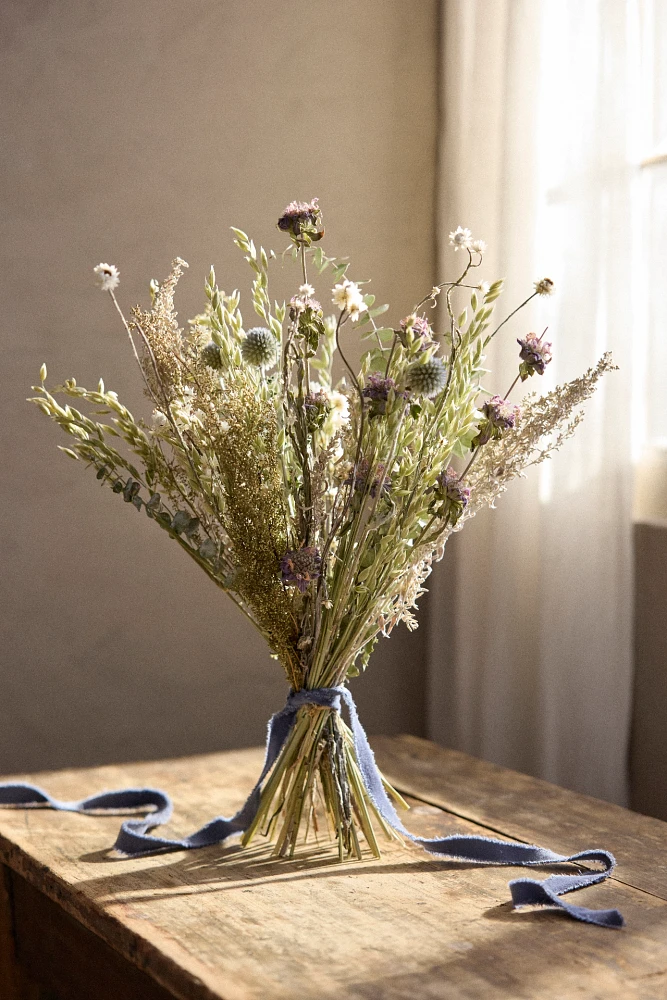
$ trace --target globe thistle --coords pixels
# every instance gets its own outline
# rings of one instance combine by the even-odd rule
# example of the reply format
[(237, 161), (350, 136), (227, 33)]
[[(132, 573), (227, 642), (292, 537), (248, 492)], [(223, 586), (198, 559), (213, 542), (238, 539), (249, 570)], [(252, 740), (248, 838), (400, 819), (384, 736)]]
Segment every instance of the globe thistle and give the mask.
[(425, 350), (433, 344), (433, 330), (425, 315), (419, 316), (413, 314), (404, 318), (400, 323), (400, 331), (398, 335), (404, 347), (410, 346), (410, 342), (418, 341), (419, 350)]
[(433, 489), (435, 500), (432, 506), (440, 516), (447, 517), (451, 525), (455, 525), (469, 503), (471, 491), (469, 487), (462, 485), (460, 476), (454, 468), (450, 466), (439, 474)]
[(216, 370), (220, 370), (222, 366), (222, 359), (220, 347), (215, 342), (211, 341), (202, 348), (200, 357), (203, 363), (209, 367)]
[(518, 339), (517, 341), (521, 348), (519, 356), (522, 362), (519, 371), (522, 381), (535, 374), (543, 375), (547, 365), (552, 359), (552, 344), (541, 339), (537, 337), (534, 333), (530, 333), (525, 339)]
[(105, 263), (101, 263), (93, 268), (98, 286), (104, 291), (114, 292), (119, 283), (119, 271), (116, 266)]
[(440, 358), (434, 357), (422, 362), (416, 362), (408, 368), (406, 378), (408, 388), (420, 396), (433, 397), (443, 390), (446, 384), (447, 375), (445, 362)]
[(542, 296), (548, 296), (554, 293), (554, 283), (550, 278), (546, 277), (539, 280), (534, 283), (535, 292)]
[(479, 428), (478, 433), (472, 443), (473, 450), (493, 439), (499, 439), (506, 430), (514, 428), (521, 413), (520, 407), (505, 400), (496, 394), (488, 400), (481, 408), (484, 418)]
[(277, 347), (275, 338), (269, 329), (262, 327), (257, 327), (248, 331), (240, 346), (243, 359), (247, 364), (262, 368), (270, 368), (275, 364), (277, 356)]
[(318, 198), (313, 198), (310, 203), (293, 201), (285, 208), (277, 223), (278, 228), (282, 231), (289, 233), (296, 238), (306, 235), (313, 239), (319, 239), (325, 232), (318, 229), (321, 219), (321, 212), (318, 202)]
[(302, 593), (306, 592), (310, 584), (319, 578), (321, 569), (321, 557), (318, 548), (311, 546), (303, 546), (296, 550), (287, 551), (280, 560), (280, 568), (283, 585), (295, 586)]

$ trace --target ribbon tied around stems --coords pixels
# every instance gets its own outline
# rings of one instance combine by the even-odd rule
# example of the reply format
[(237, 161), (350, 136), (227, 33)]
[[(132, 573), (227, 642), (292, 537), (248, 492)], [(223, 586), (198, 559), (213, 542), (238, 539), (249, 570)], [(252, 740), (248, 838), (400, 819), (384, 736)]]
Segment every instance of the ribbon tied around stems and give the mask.
[(134, 857), (172, 850), (187, 850), (221, 843), (234, 834), (243, 833), (252, 822), (258, 810), (263, 782), (276, 761), (301, 707), (312, 704), (340, 712), (343, 701), (349, 714), (357, 762), (367, 794), (383, 819), (405, 838), (421, 846), (430, 854), (471, 863), (527, 867), (565, 862), (572, 863), (591, 861), (603, 866), (597, 870), (586, 870), (575, 875), (552, 875), (542, 881), (526, 877), (512, 880), (509, 884), (514, 907), (535, 906), (558, 908), (578, 920), (605, 927), (622, 927), (625, 921), (617, 909), (594, 910), (571, 904), (560, 898), (565, 894), (603, 881), (611, 875), (616, 863), (612, 854), (602, 849), (591, 849), (567, 856), (533, 845), (504, 841), (488, 837), (456, 834), (433, 839), (414, 836), (405, 828), (386, 792), (364, 729), (360, 722), (352, 695), (345, 686), (309, 690), (291, 691), (284, 708), (272, 716), (268, 725), (264, 765), (258, 780), (241, 809), (232, 817), (218, 817), (183, 839), (171, 839), (152, 835), (148, 832), (169, 820), (174, 808), (166, 792), (150, 788), (133, 788), (102, 793), (77, 801), (58, 801), (37, 786), (19, 783), (0, 784), (0, 807), (42, 808), (96, 815), (151, 811), (144, 818), (124, 820), (114, 847), (121, 856)]

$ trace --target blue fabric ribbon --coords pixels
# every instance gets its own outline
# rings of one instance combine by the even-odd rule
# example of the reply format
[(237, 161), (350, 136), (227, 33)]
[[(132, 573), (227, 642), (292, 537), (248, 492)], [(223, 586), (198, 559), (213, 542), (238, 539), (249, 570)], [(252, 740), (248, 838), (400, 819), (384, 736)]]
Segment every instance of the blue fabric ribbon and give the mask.
[(513, 905), (557, 907), (575, 919), (605, 927), (623, 927), (624, 921), (618, 909), (594, 910), (567, 903), (561, 897), (569, 892), (599, 883), (610, 876), (616, 864), (613, 854), (601, 849), (590, 849), (566, 857), (540, 847), (479, 836), (457, 834), (435, 839), (416, 837), (405, 828), (386, 792), (365, 732), (360, 722), (352, 695), (344, 686), (291, 692), (284, 708), (269, 719), (265, 758), (259, 779), (241, 809), (231, 818), (217, 817), (184, 839), (171, 839), (150, 835), (148, 831), (170, 820), (173, 808), (169, 795), (159, 790), (148, 788), (106, 792), (78, 801), (59, 801), (34, 785), (15, 783), (0, 784), (0, 807), (45, 808), (88, 814), (124, 814), (152, 809), (145, 818), (124, 821), (114, 847), (121, 855), (134, 857), (170, 850), (185, 850), (221, 843), (234, 834), (242, 833), (256, 816), (263, 782), (276, 761), (301, 707), (312, 703), (340, 712), (343, 701), (349, 714), (357, 761), (366, 791), (380, 814), (395, 830), (433, 855), (472, 863), (528, 867), (553, 863), (594, 861), (603, 866), (601, 870), (587, 870), (575, 875), (553, 875), (542, 881), (521, 877), (509, 883)]

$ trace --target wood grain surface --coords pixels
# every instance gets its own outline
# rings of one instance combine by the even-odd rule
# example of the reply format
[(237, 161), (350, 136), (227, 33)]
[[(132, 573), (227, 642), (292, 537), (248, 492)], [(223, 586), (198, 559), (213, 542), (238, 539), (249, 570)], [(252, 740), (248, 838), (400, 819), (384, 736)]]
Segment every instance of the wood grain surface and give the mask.
[[(326, 846), (304, 848), (294, 862), (271, 860), (267, 846), (212, 848), (118, 861), (108, 854), (119, 824), (118, 817), (91, 817), (41, 810), (0, 810), (0, 861), (135, 967), (180, 1000), (472, 1000), (570, 1000), (663, 1000), (667, 995), (667, 909), (663, 871), (651, 872), (654, 857), (662, 865), (667, 851), (667, 825), (410, 738), (373, 740), (380, 766), (412, 799), (405, 823), (418, 835), (484, 831), (539, 843), (558, 851), (603, 845), (618, 854), (619, 878), (577, 893), (577, 903), (595, 907), (619, 907), (628, 923), (621, 932), (580, 924), (555, 911), (512, 911), (506, 882), (526, 870), (434, 861), (416, 846), (388, 845), (382, 859), (339, 864)], [(147, 784), (166, 788), (175, 800), (172, 835), (186, 835), (217, 813), (229, 815), (243, 802), (261, 767), (262, 751), (247, 750), (185, 759), (24, 776), (60, 798), (78, 798), (99, 790)], [(7, 938), (0, 918), (0, 942)]]

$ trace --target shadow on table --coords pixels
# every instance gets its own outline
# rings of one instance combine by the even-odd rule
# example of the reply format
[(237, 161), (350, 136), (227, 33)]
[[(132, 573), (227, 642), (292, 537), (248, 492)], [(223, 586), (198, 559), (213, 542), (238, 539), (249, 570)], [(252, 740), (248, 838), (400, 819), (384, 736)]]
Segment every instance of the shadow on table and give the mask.
[[(479, 864), (416, 857), (414, 848), (393, 848), (394, 859), (399, 849), (402, 855), (400, 860), (376, 860), (368, 857), (358, 861), (341, 861), (326, 848), (311, 850), (292, 859), (270, 857), (270, 846), (243, 848), (237, 844), (221, 850), (218, 846), (203, 848), (179, 857), (170, 863), (165, 861), (165, 854), (155, 856), (156, 862), (153, 866), (110, 873), (78, 883), (93, 899), (120, 897), (122, 902), (138, 902), (196, 894), (230, 891), (247, 891), (259, 886), (279, 882), (358, 876), (368, 877), (399, 873), (459, 872), (480, 869)], [(80, 860), (93, 864), (114, 861), (106, 851), (81, 856)], [(575, 865), (546, 865), (538, 869), (545, 874), (579, 871)]]

